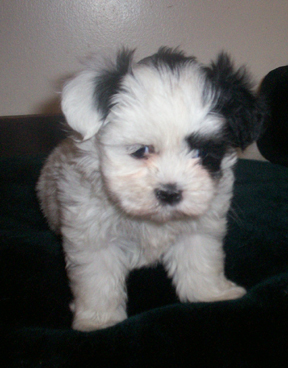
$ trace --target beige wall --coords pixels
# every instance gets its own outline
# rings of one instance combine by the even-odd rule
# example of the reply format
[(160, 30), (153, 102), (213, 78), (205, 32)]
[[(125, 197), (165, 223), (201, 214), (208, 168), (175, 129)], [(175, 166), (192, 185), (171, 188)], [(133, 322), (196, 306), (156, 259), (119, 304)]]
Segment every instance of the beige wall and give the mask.
[[(196, 55), (200, 61), (207, 62), (220, 50), (224, 49), (230, 52), (238, 64), (247, 63), (257, 82), (272, 69), (288, 63), (288, 0), (124, 0), (0, 0), (0, 116), (11, 115), (50, 113), (59, 111), (59, 93), (63, 80), (81, 67), (80, 60), (91, 53), (106, 52), (107, 48), (112, 50), (122, 45), (137, 47), (137, 54), (140, 58), (153, 52), (161, 45), (180, 46), (189, 53)], [(262, 158), (253, 144), (245, 154), (245, 157)]]
[(0, 0), (0, 35), (1, 39), (0, 66), (0, 116), (7, 115), (30, 114), (55, 111), (58, 107), (57, 102), (62, 79), (80, 68), (79, 59), (93, 52), (102, 52), (107, 48), (113, 49), (121, 45), (137, 47), (139, 58), (154, 51), (161, 45), (175, 46), (180, 45), (189, 53), (194, 53), (201, 61), (208, 62), (220, 49), (227, 49), (238, 63), (247, 63), (257, 80), (261, 79), (268, 71), (288, 62), (288, 0), (141, 0)]

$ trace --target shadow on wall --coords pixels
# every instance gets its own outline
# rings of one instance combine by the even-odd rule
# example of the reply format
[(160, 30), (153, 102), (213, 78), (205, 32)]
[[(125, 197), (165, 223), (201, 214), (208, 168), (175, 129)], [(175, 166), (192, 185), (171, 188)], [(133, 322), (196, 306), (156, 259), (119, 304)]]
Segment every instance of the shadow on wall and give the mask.
[(61, 114), (61, 104), (60, 95), (58, 95), (40, 104), (39, 105), (35, 107), (35, 110), (41, 115)]

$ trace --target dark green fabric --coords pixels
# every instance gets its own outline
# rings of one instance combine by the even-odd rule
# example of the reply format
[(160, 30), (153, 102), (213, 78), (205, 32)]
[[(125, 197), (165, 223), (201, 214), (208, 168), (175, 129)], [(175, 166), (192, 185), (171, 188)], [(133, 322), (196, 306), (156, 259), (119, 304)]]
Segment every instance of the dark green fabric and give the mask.
[(287, 367), (288, 358), (288, 169), (268, 163), (241, 160), (236, 169), (235, 196), (229, 218), (229, 231), (225, 243), (227, 276), (248, 289), (247, 295), (240, 300), (211, 303), (180, 304), (162, 267), (134, 271), (127, 281), (129, 298), (128, 309), (129, 317), (126, 321), (108, 329), (87, 333), (70, 330), (71, 316), (68, 305), (71, 297), (65, 272), (60, 239), (51, 233), (39, 209), (34, 189), (43, 161), (43, 156), (0, 159), (1, 212), (0, 274), (1, 336), (0, 350), (2, 366), (9, 367), (176, 367)]

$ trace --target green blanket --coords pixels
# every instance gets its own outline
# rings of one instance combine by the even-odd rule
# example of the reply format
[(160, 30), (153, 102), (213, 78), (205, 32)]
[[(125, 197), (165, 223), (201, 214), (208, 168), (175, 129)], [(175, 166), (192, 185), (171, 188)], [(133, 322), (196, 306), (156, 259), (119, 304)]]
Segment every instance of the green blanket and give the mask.
[(225, 241), (226, 261), (226, 273), (229, 278), (248, 289), (247, 295), (239, 300), (210, 303), (179, 304), (171, 283), (161, 266), (134, 271), (127, 280), (129, 300), (128, 305), (129, 319), (111, 328), (84, 334), (70, 329), (71, 315), (69, 308), (70, 293), (66, 276), (61, 241), (49, 229), (39, 209), (34, 190), (44, 156), (0, 159), (1, 213), (0, 245), (1, 327), (0, 359), (3, 367), (165, 367), (287, 367), (288, 361), (288, 169), (269, 163), (241, 160), (236, 167), (235, 195), (229, 217), (229, 231)]

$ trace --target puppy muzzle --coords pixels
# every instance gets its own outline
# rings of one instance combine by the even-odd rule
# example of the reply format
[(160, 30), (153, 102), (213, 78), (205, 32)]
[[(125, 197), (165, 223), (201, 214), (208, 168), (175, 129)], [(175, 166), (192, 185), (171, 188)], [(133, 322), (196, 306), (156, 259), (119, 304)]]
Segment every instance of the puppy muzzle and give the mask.
[(173, 206), (179, 203), (182, 199), (182, 191), (178, 189), (176, 185), (174, 184), (167, 184), (165, 185), (164, 185), (160, 188), (155, 189), (155, 195), (159, 202), (164, 205), (168, 205)]

